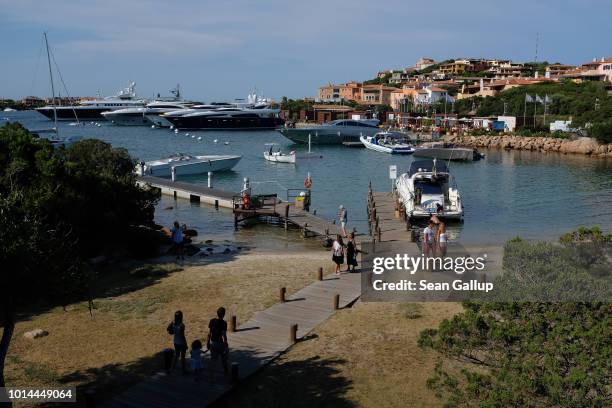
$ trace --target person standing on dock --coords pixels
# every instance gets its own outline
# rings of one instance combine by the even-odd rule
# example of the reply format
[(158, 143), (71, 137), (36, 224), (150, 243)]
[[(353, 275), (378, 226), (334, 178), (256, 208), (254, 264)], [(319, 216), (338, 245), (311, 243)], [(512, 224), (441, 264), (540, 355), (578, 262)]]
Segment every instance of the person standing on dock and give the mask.
[[(346, 246), (347, 268), (346, 272), (355, 272), (355, 269), (358, 264), (357, 259), (357, 254), (359, 251), (357, 248), (357, 244), (355, 240), (355, 236), (354, 232), (351, 232), (349, 239)], [(351, 269), (352, 266), (352, 271)]]
[(346, 231), (347, 217), (347, 212), (346, 208), (342, 205), (340, 205), (339, 208), (338, 217), (341, 227), (342, 237), (347, 238), (348, 236)]
[(172, 231), (172, 238), (175, 254), (176, 252), (176, 260), (184, 260), (184, 232), (185, 228), (179, 225), (178, 221), (175, 221)]
[(344, 262), (344, 244), (341, 235), (337, 235), (336, 239), (332, 245), (332, 259), (336, 266), (335, 269), (335, 275), (339, 275), (341, 270), (341, 266)]
[(422, 250), (425, 257), (429, 257), (431, 253), (433, 255), (435, 239), (434, 221), (430, 220), (427, 227), (423, 230)]
[(213, 362), (219, 358), (221, 359), (225, 375), (228, 376), (229, 372), (228, 370), (227, 359), (229, 352), (229, 348), (227, 338), (227, 322), (224, 321), (225, 312), (226, 312), (224, 307), (220, 307), (217, 311), (217, 317), (210, 320), (209, 325), (209, 331), (207, 341), (207, 346), (211, 353), (210, 376), (210, 383), (214, 382)]

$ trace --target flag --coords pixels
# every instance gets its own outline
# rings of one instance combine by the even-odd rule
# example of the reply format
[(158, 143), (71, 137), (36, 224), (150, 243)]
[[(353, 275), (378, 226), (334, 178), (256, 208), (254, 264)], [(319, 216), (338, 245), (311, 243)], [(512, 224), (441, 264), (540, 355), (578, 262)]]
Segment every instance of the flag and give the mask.
[(538, 104), (539, 103), (543, 104), (544, 102), (544, 101), (540, 96), (536, 94), (535, 96), (535, 100)]
[(545, 99), (544, 99), (546, 104), (551, 104), (552, 102), (552, 98), (547, 95), (545, 95)]
[(526, 94), (525, 97), (525, 101), (526, 103), (530, 103), (534, 102), (533, 97), (528, 94)]

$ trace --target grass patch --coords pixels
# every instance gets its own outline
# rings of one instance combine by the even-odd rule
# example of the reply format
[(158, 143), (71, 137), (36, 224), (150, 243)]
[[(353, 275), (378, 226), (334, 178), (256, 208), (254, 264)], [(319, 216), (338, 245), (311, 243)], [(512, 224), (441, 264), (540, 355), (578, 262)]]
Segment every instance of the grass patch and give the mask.
[(419, 303), (402, 303), (398, 306), (403, 316), (409, 319), (417, 319), (422, 317), (423, 306)]

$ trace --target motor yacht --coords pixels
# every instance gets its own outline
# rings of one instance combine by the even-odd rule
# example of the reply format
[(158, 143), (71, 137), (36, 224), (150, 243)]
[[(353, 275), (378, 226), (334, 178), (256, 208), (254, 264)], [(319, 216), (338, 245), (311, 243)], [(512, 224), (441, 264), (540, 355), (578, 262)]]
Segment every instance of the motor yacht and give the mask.
[(251, 107), (221, 107), (211, 110), (199, 109), (195, 112), (188, 112), (181, 114), (178, 112), (171, 112), (161, 116), (171, 122), (174, 127), (178, 129), (200, 129), (205, 130), (228, 129), (274, 129), (282, 125), (285, 122), (279, 117), (280, 109), (271, 107), (267, 105), (258, 105)]
[(295, 128), (287, 127), (277, 130), (288, 139), (296, 143), (303, 144), (341, 144), (344, 142), (360, 142), (360, 137), (373, 136), (381, 130), (378, 127), (379, 121), (376, 119), (361, 119), (341, 120), (328, 121), (326, 124)]
[(105, 112), (133, 107), (144, 107), (147, 102), (145, 99), (141, 99), (136, 96), (135, 89), (135, 84), (133, 81), (129, 86), (119, 91), (116, 95), (107, 97), (90, 100), (81, 100), (78, 105), (60, 106), (44, 106), (35, 110), (50, 119), (54, 119), (54, 110), (58, 120), (91, 119), (99, 119), (103, 117), (101, 113)]
[(413, 146), (404, 139), (406, 139), (403, 134), (396, 132), (380, 132), (372, 136), (361, 136), (360, 139), (361, 143), (368, 149), (389, 154), (412, 154), (414, 150)]
[(464, 161), (473, 161), (481, 159), (484, 156), (475, 149), (456, 146), (457, 145), (441, 142), (427, 142), (415, 148), (414, 155), (415, 157), (419, 157), (443, 160)]
[(396, 181), (396, 187), (399, 197), (403, 204), (408, 218), (428, 218), (435, 214), (440, 218), (459, 220), (463, 218), (463, 209), (460, 194), (444, 161), (432, 160), (420, 160), (412, 162), (408, 173), (401, 174)]
[(146, 175), (162, 177), (168, 177), (172, 175), (172, 168), (174, 168), (176, 176), (194, 175), (229, 170), (235, 166), (243, 156), (227, 155), (209, 155), (195, 156), (179, 153), (163, 159), (145, 162), (136, 166), (136, 173), (139, 175)]
[(181, 103), (177, 102), (154, 101), (154, 102), (149, 103), (144, 107), (135, 107), (104, 112), (101, 115), (106, 119), (117, 125), (131, 126), (140, 125), (150, 125), (152, 124), (158, 126), (157, 122), (162, 120), (158, 118), (161, 114), (189, 108), (189, 104), (186, 102)]

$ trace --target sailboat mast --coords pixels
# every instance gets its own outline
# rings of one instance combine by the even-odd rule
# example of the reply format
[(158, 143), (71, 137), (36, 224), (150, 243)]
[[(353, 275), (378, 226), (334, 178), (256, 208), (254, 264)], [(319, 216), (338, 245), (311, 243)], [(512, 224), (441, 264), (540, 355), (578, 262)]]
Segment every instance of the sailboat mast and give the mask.
[(59, 134), (59, 130), (57, 122), (57, 115), (55, 99), (54, 84), (51, 65), (49, 48), (47, 36), (46, 32), (43, 32), (44, 36), (48, 61), (48, 65), (51, 85), (52, 97), (52, 103), (54, 115), (54, 122), (56, 134)]

